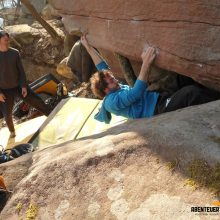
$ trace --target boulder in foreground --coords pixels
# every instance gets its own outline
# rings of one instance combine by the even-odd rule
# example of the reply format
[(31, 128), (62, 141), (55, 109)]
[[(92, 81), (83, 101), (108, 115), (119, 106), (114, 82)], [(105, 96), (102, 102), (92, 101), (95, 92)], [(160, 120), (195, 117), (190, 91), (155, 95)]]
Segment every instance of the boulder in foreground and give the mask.
[[(175, 219), (179, 218), (190, 219), (198, 219), (200, 217), (191, 212), (191, 206), (210, 206), (214, 199), (211, 189), (215, 190), (219, 189), (220, 179), (218, 162), (220, 161), (220, 117), (220, 101), (165, 114), (150, 119), (132, 120), (100, 134), (76, 142), (64, 144), (37, 151), (32, 154), (19, 158), (18, 163), (18, 168), (22, 168), (23, 172), (18, 169), (10, 170), (10, 163), (0, 166), (0, 170), (9, 186), (14, 187), (14, 193), (1, 214), (1, 219), (19, 219), (31, 212), (38, 219), (150, 219), (162, 218), (167, 219)], [(16, 182), (16, 186), (9, 184), (10, 178), (13, 171), (21, 174), (22, 179)], [(210, 219), (210, 216), (203, 215), (203, 219)], [(214, 220), (220, 216), (211, 216)], [(19, 215), (13, 214), (16, 209)], [(27, 161), (25, 169), (23, 161)], [(199, 187), (200, 184), (207, 187)]]

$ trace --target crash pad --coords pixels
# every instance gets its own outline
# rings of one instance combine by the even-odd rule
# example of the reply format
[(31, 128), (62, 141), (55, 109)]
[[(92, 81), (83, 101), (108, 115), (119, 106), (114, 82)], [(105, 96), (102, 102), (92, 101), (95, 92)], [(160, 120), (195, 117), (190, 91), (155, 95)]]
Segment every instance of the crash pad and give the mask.
[(19, 144), (26, 143), (30, 140), (30, 139), (37, 131), (41, 126), (46, 119), (46, 116), (42, 116), (38, 117), (22, 123), (18, 125), (15, 125), (16, 135), (16, 137), (14, 138), (9, 138), (10, 134), (10, 133), (7, 127), (1, 128), (0, 131), (0, 146), (1, 144), (4, 148), (5, 149), (9, 149), (14, 146)]
[(101, 107), (102, 101), (100, 101), (100, 102), (94, 110), (82, 128), (76, 139), (77, 139), (90, 136), (91, 135), (97, 134), (101, 132), (103, 132), (112, 127), (122, 123), (126, 121), (128, 119), (121, 116), (117, 116), (112, 114), (112, 118), (110, 124), (106, 124), (102, 122), (100, 122), (94, 119), (95, 114), (98, 112), (100, 107)]
[(31, 139), (29, 142), (33, 144), (36, 148), (43, 149), (49, 146), (55, 145), (85, 137), (102, 132), (109, 128), (125, 121), (126, 119), (122, 117), (117, 116), (113, 116), (111, 123), (107, 125), (104, 123), (99, 122), (94, 119), (94, 116), (98, 111), (102, 102), (103, 101), (95, 99), (81, 98), (72, 97), (62, 100), (50, 115), (35, 135)]
[(59, 80), (55, 78), (52, 74), (47, 74), (45, 75), (31, 83), (30, 86), (33, 91), (37, 93), (44, 93), (52, 95), (56, 95), (57, 93), (57, 87), (60, 82)]
[(84, 125), (87, 120), (98, 104), (100, 100), (81, 98), (68, 98), (61, 101), (48, 118), (42, 126), (38, 132), (38, 136), (33, 140), (30, 141), (35, 147), (39, 147), (41, 149), (54, 145), (76, 139), (77, 136), (81, 129)]

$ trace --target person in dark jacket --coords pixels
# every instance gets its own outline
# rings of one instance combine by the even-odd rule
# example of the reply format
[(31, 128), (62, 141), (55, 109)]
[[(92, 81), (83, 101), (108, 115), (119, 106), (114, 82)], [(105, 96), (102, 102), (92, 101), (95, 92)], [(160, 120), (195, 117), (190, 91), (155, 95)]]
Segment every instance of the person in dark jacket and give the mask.
[(0, 110), (6, 121), (8, 127), (11, 134), (10, 137), (15, 137), (15, 130), (13, 122), (12, 113), (14, 102), (14, 97), (19, 97), (32, 106), (41, 112), (45, 115), (48, 116), (51, 110), (50, 109), (37, 94), (35, 94), (27, 84), (25, 72), (22, 64), (20, 56), (19, 51), (13, 48), (9, 47), (10, 39), (9, 34), (5, 31), (1, 30), (0, 33)]

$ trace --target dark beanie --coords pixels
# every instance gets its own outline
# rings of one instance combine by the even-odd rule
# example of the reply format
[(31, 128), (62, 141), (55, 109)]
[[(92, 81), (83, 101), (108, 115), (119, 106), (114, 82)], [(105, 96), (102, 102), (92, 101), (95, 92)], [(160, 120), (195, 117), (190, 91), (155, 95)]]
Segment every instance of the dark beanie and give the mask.
[(9, 33), (3, 30), (0, 30), (0, 38), (5, 37), (3, 36), (8, 36), (9, 38)]

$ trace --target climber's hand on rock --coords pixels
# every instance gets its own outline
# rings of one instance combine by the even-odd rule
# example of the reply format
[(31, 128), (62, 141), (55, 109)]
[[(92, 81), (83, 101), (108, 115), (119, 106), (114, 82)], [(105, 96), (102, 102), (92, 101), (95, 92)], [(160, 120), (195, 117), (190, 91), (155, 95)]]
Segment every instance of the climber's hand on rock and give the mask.
[(150, 67), (150, 66), (154, 60), (156, 56), (156, 49), (153, 47), (148, 47), (147, 49), (142, 52), (141, 56), (143, 63), (143, 65), (145, 65), (149, 67)]
[(141, 57), (143, 62), (142, 65), (140, 73), (138, 77), (138, 79), (143, 81), (148, 82), (148, 81), (150, 70), (151, 65), (154, 60), (156, 56), (156, 52), (155, 48), (151, 47), (148, 47), (147, 49), (142, 52)]
[(81, 37), (81, 42), (86, 49), (88, 49), (90, 46), (87, 39), (87, 34), (83, 34)]

